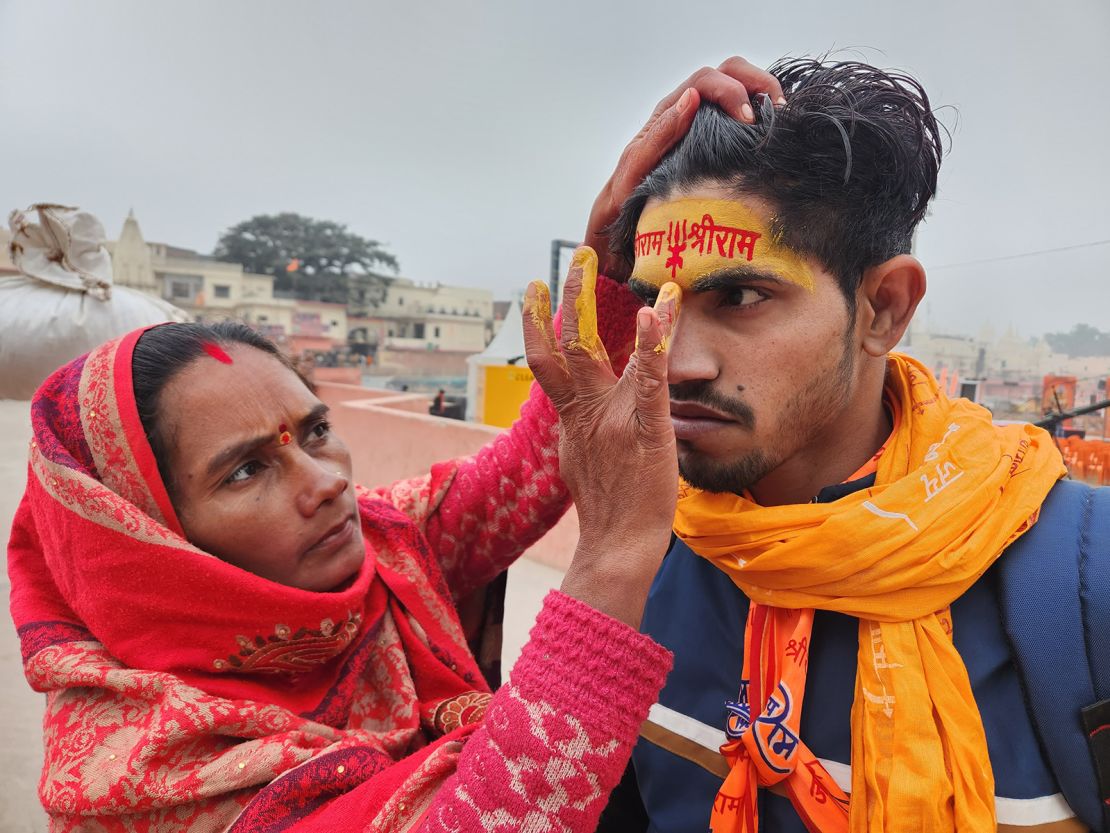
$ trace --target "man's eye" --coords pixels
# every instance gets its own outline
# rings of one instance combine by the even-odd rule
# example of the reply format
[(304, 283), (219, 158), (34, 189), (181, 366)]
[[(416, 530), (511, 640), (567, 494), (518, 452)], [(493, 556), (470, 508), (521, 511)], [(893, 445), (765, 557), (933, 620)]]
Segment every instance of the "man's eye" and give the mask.
[(750, 287), (738, 287), (722, 292), (722, 306), (741, 307), (749, 307), (767, 299), (766, 295), (758, 290)]
[(312, 432), (313, 436), (321, 439), (327, 436), (331, 431), (331, 423), (325, 420), (313, 425)]
[(233, 471), (225, 481), (227, 483), (237, 483), (244, 482), (252, 477), (261, 470), (262, 464), (257, 461), (252, 460), (243, 464)]

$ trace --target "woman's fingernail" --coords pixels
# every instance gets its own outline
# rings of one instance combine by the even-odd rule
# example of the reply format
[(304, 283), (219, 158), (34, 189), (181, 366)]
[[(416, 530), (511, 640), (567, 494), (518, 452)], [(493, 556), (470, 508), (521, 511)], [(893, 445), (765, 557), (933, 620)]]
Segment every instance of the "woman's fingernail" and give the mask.
[[(640, 332), (645, 333), (650, 330), (651, 324), (651, 315), (647, 307), (642, 307), (637, 313), (637, 327)], [(639, 336), (637, 336), (638, 341)]]
[(774, 103), (778, 106), (783, 106), (787, 104), (786, 100), (784, 96), (780, 96)]
[(667, 281), (661, 288), (654, 308), (659, 316), (665, 334), (673, 330), (675, 320), (678, 314), (681, 302), (681, 289), (675, 282)]
[(750, 104), (745, 102), (742, 106), (742, 112), (745, 119), (750, 122), (754, 122), (754, 112)]
[(525, 294), (523, 313), (531, 318), (534, 325), (543, 332), (546, 318), (550, 316), (550, 294), (546, 284), (536, 279), (529, 284)]
[(684, 113), (690, 105), (693, 94), (692, 88), (687, 88), (680, 97), (675, 108), (679, 114)]

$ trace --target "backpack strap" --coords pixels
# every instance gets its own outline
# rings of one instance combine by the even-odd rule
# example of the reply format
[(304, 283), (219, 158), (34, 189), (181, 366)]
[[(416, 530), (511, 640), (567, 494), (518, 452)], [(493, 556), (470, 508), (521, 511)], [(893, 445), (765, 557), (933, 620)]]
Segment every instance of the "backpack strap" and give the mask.
[(1105, 783), (1101, 784), (1089, 744), (1091, 731), (1084, 726), (1083, 711), (1110, 697), (1110, 489), (1097, 489), (1075, 481), (1060, 481), (1045, 500), (1037, 523), (1008, 548), (1000, 563), (1000, 603), (1003, 623), (1024, 688), (1033, 721), (1052, 770), (1072, 810), (1093, 830), (1106, 830)]

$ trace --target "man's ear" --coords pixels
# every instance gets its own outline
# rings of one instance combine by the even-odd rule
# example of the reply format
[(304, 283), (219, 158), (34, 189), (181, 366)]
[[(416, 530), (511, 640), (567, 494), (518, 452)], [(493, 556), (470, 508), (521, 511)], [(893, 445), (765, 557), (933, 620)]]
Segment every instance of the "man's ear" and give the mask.
[(925, 270), (917, 259), (909, 255), (898, 255), (886, 261), (865, 270), (857, 294), (857, 329), (863, 349), (871, 356), (882, 357), (897, 345), (908, 326), (916, 309), (926, 290)]

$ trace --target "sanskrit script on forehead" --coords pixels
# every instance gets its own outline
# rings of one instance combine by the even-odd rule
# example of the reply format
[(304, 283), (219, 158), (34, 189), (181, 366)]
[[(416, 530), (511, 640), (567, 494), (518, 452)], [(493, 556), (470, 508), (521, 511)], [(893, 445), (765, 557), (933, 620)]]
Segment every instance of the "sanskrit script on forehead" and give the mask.
[(776, 242), (760, 218), (741, 203), (721, 200), (682, 199), (663, 204), (643, 213), (637, 228), (634, 245), (635, 265), (632, 277), (657, 285), (666, 280), (672, 280), (687, 288), (700, 277), (740, 263), (748, 263), (811, 289), (813, 285), (812, 274), (802, 258), (792, 250)]

